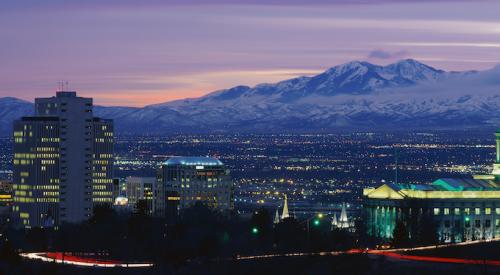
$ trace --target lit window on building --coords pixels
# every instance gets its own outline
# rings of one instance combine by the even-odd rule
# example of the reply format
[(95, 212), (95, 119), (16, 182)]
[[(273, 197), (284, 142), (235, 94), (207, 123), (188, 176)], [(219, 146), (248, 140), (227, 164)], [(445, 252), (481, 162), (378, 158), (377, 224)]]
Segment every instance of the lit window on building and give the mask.
[(450, 209), (448, 208), (444, 208), (444, 215), (449, 215), (450, 213)]
[(481, 213), (481, 209), (479, 208), (475, 208), (475, 215), (480, 215)]
[(454, 211), (454, 215), (460, 215), (460, 208), (455, 208)]
[(465, 207), (464, 212), (466, 215), (470, 215), (470, 208), (466, 208)]
[(438, 208), (434, 208), (434, 215), (439, 215), (440, 213), (440, 209)]
[(490, 215), (491, 213), (491, 208), (485, 208), (485, 213), (486, 215)]

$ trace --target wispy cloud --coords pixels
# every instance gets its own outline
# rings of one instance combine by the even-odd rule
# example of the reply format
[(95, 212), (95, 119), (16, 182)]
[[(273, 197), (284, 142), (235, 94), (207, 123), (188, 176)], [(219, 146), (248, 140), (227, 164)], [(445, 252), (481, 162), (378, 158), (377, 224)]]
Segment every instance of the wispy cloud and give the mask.
[(388, 51), (384, 50), (378, 49), (370, 52), (367, 57), (369, 58), (367, 59), (398, 59), (403, 58), (409, 56), (409, 52), (405, 50), (404, 50), (393, 52)]
[(86, 7), (94, 8), (111, 7), (124, 7), (133, 6), (138, 7), (180, 5), (251, 5), (296, 6), (339, 5), (367, 5), (390, 4), (403, 4), (429, 2), (485, 2), (489, 0), (144, 0), (140, 1), (132, 0), (94, 0), (78, 1), (56, 0), (46, 0), (42, 1), (36, 0), (25, 0), (21, 1), (3, 1), (0, 4), (1, 10), (13, 9), (36, 8), (42, 9), (51, 8), (62, 8), (75, 7), (79, 8)]
[(468, 47), (491, 48), (500, 48), (500, 43), (482, 42), (389, 42), (391, 43), (386, 43), (387, 45), (400, 46), (423, 47)]
[(500, 56), (500, 34), (499, 1), (411, 0), (153, 0), (94, 0), (82, 1), (50, 0), (0, 1), (0, 84), (0, 96), (20, 96), (31, 101), (35, 96), (46, 95), (55, 89), (58, 80), (66, 78), (79, 93), (93, 95), (97, 104), (116, 105), (142, 105), (186, 97), (194, 97), (236, 85), (247, 85), (284, 80), (298, 75), (313, 73), (351, 60), (372, 59), (378, 64), (409, 56), (427, 62), (434, 67), (449, 70), (485, 69)]

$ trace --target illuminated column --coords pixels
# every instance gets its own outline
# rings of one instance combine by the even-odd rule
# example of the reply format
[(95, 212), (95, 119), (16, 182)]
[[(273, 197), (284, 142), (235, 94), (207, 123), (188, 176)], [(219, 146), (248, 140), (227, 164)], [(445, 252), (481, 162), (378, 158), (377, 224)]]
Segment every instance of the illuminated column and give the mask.
[(493, 169), (492, 174), (498, 177), (499, 175), (500, 177), (500, 130), (497, 130), (495, 134), (496, 138), (496, 159), (494, 164), (493, 165)]
[(500, 162), (500, 130), (497, 130), (495, 134), (496, 138), (496, 163), (499, 164)]

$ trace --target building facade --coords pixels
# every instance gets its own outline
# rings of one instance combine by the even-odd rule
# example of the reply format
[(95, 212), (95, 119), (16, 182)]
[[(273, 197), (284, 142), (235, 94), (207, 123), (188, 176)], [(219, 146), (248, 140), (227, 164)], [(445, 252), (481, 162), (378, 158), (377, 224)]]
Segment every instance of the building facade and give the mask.
[(13, 197), (12, 182), (4, 180), (0, 180), (0, 232), (3, 232), (8, 225), (10, 221), (11, 211), (12, 211)]
[[(408, 231), (410, 239), (417, 240), (426, 236), (419, 236), (434, 231), (439, 242), (458, 242), (483, 239), (487, 240), (500, 237), (500, 187), (494, 183), (485, 180), (463, 179), (440, 179), (429, 185), (407, 185), (385, 184), (375, 189), (364, 189), (364, 206), (366, 226), (369, 235), (382, 239), (389, 240), (393, 238), (393, 234), (397, 221), (403, 221)], [(432, 226), (432, 229), (425, 229)]]
[(35, 103), (35, 115), (31, 117), (24, 117), (14, 122), (14, 138), (13, 183), (14, 195), (13, 218), (18, 224), (28, 228), (38, 226), (44, 227), (57, 225), (62, 222), (77, 223), (91, 217), (93, 206), (102, 203), (112, 203), (113, 148), (113, 121), (93, 117), (92, 98), (77, 97), (75, 92), (61, 91), (55, 97), (47, 98), (36, 98)]
[(154, 215), (156, 211), (156, 203), (155, 205), (157, 194), (157, 179), (154, 177), (126, 177), (126, 196), (128, 200), (128, 204), (132, 209), (136, 209), (137, 204), (140, 200), (144, 201), (146, 207), (146, 211), (148, 215)]
[(233, 195), (234, 187), (229, 175), (229, 171), (221, 161), (217, 159), (208, 157), (173, 157), (164, 162), (159, 169), (158, 174), (158, 180), (163, 189), (158, 192), (160, 197), (165, 202), (163, 214), (168, 214), (190, 206), (197, 202), (201, 202), (214, 209), (221, 210), (229, 210), (234, 208), (234, 204)]
[(486, 175), (477, 175), (472, 178), (461, 179), (451, 178), (439, 179), (430, 184), (424, 185), (387, 183), (377, 188), (366, 188), (363, 192), (364, 219), (368, 235), (384, 240), (392, 240), (397, 222), (401, 223), (406, 227), (410, 240), (420, 240), (434, 233), (438, 242), (459, 242), (475, 240), (500, 238), (500, 132), (496, 132), (497, 146), (497, 155), (492, 174)]

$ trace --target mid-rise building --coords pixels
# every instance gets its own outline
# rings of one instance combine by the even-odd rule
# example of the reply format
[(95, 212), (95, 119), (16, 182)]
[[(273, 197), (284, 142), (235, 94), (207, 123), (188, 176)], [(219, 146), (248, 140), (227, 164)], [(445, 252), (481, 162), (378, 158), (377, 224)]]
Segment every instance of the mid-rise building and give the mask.
[(229, 171), (221, 161), (217, 159), (209, 157), (172, 157), (162, 164), (158, 173), (158, 179), (163, 189), (158, 192), (165, 202), (164, 209), (164, 213), (168, 214), (190, 206), (197, 202), (201, 202), (214, 209), (221, 210), (228, 210), (233, 209), (234, 205), (233, 195), (234, 187), (229, 175)]
[(77, 97), (76, 92), (68, 91), (60, 91), (55, 97), (45, 98), (36, 98), (35, 103), (35, 115), (31, 117), (24, 117), (14, 122), (14, 157), (13, 164), (14, 168), (13, 181), (14, 196), (13, 217), (16, 222), (24, 227), (47, 226), (57, 225), (62, 222), (77, 223), (91, 217), (94, 205), (103, 203), (112, 204), (113, 154), (113, 121), (93, 117), (92, 98)]
[(128, 204), (131, 208), (136, 209), (138, 201), (142, 201), (145, 203), (146, 209), (148, 215), (154, 215), (156, 208), (155, 199), (157, 191), (157, 179), (154, 177), (126, 177), (126, 196), (128, 200)]

